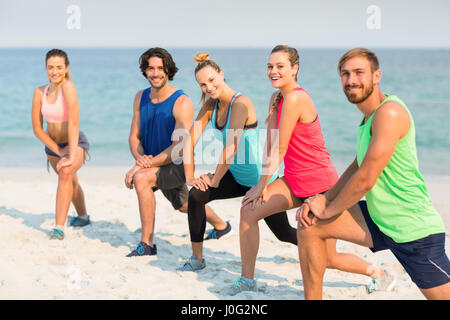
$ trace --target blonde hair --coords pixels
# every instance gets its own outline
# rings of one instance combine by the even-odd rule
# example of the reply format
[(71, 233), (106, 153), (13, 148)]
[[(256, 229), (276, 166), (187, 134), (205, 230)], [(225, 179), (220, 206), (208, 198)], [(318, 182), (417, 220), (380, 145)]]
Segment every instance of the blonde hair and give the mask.
[[(297, 50), (294, 48), (287, 45), (277, 45), (272, 49), (271, 54), (275, 53), (276, 52), (284, 52), (288, 54), (288, 58), (291, 64), (291, 66), (300, 65), (300, 58)], [(265, 122), (266, 126), (270, 117), (274, 112), (278, 112), (278, 106), (282, 98), (282, 94), (280, 90), (271, 106), (268, 117), (266, 118)], [(295, 76), (295, 81), (297, 81), (298, 71), (300, 70), (297, 70), (297, 72)]]
[[(194, 61), (196, 64), (195, 70), (195, 74), (202, 69), (207, 66), (211, 67), (219, 73), (223, 70), (220, 67), (214, 60), (210, 59), (210, 54), (207, 52), (198, 52), (194, 57)], [(201, 102), (204, 104), (206, 99), (206, 95), (202, 92)]]

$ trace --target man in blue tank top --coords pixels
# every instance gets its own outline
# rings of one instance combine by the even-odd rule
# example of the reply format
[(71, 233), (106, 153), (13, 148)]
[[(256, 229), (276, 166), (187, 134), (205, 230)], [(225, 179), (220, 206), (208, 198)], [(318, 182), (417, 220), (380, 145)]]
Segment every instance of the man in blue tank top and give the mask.
[(164, 49), (155, 47), (148, 50), (140, 56), (140, 68), (143, 75), (150, 82), (150, 87), (137, 93), (134, 100), (133, 109), (133, 117), (130, 131), (129, 142), (130, 150), (137, 164), (125, 175), (125, 183), (128, 188), (135, 188), (138, 197), (142, 231), (141, 240), (137, 247), (127, 257), (147, 255), (155, 255), (157, 251), (153, 241), (155, 210), (156, 205), (154, 192), (159, 188), (175, 209), (187, 213), (188, 189), (186, 185), (183, 163), (179, 159), (182, 155), (176, 150), (181, 150), (182, 138), (172, 137), (174, 131), (188, 132), (192, 124), (194, 108), (190, 99), (182, 91), (169, 84), (178, 70), (170, 54)]

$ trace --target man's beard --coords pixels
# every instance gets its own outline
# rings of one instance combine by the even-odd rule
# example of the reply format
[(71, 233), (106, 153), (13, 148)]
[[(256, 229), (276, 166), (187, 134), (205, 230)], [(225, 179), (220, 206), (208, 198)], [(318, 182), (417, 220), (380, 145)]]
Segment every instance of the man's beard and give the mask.
[(349, 88), (352, 86), (346, 86), (344, 92), (350, 102), (354, 104), (358, 104), (363, 102), (372, 94), (373, 90), (373, 83), (370, 83), (370, 85), (366, 87), (364, 86), (360, 86), (358, 87), (362, 87), (363, 91), (362, 92), (362, 96), (358, 97), (356, 94), (352, 94), (347, 92), (347, 88)]
[(168, 77), (164, 77), (160, 85), (157, 86), (153, 84), (151, 80), (149, 78), (148, 80), (153, 88), (158, 89), (160, 89), (165, 86), (168, 80)]

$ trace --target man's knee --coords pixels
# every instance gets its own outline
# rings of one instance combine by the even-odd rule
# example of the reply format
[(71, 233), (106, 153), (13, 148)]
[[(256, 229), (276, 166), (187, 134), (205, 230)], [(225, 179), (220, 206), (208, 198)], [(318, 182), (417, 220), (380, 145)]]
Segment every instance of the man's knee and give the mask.
[(156, 175), (152, 172), (139, 172), (139, 171), (134, 175), (133, 180), (135, 187), (135, 188), (138, 193), (143, 191), (146, 192), (148, 191), (148, 188), (153, 188), (156, 184)]

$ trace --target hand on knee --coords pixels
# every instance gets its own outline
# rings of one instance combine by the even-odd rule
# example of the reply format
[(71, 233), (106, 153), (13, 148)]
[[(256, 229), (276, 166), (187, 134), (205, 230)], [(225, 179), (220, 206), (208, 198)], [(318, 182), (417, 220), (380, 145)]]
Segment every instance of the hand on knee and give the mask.
[(196, 203), (201, 204), (205, 204), (208, 202), (209, 198), (209, 192), (205, 191), (201, 191), (200, 189), (196, 189), (195, 187), (192, 187), (189, 193), (188, 200), (189, 198), (188, 202)]
[(149, 188), (151, 188), (155, 186), (156, 182), (155, 180), (151, 178), (151, 176), (138, 172), (134, 175), (133, 179), (135, 188), (137, 193), (146, 192), (148, 192)]

